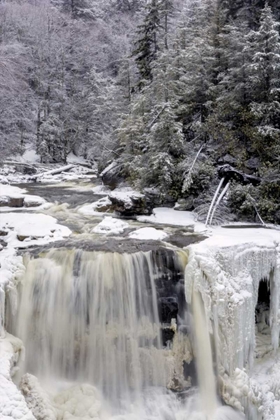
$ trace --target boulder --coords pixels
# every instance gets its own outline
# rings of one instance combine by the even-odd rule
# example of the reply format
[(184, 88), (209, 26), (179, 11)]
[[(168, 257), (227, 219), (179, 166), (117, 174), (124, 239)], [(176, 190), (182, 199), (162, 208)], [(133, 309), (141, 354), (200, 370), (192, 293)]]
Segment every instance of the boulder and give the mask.
[(18, 164), (14, 166), (16, 171), (21, 173), (25, 175), (33, 175), (37, 173), (37, 169), (33, 166), (26, 164)]
[(128, 216), (141, 215), (150, 215), (152, 212), (152, 207), (144, 195), (140, 193), (134, 192), (128, 194), (124, 193), (115, 193), (113, 192), (109, 194), (109, 198), (112, 203), (112, 208), (117, 214), (128, 217)]
[(237, 161), (238, 160), (229, 154), (225, 154), (227, 155), (220, 157), (217, 159), (217, 163), (221, 165), (225, 164), (229, 164), (232, 165), (236, 164)]
[(250, 170), (254, 172), (255, 172), (259, 169), (260, 165), (260, 161), (259, 158), (255, 157), (252, 157), (245, 162), (245, 167)]
[(101, 173), (100, 176), (104, 185), (105, 185), (112, 190), (116, 188), (120, 183), (124, 181), (124, 179), (122, 173), (122, 169), (123, 169), (122, 165), (115, 161), (114, 161), (108, 165)]
[(8, 206), (10, 207), (14, 207), (19, 208), (24, 206), (24, 198), (23, 196), (21, 197), (9, 197), (9, 201)]
[(179, 199), (175, 205), (174, 210), (183, 211), (192, 211), (194, 208), (194, 197), (191, 195), (183, 199)]

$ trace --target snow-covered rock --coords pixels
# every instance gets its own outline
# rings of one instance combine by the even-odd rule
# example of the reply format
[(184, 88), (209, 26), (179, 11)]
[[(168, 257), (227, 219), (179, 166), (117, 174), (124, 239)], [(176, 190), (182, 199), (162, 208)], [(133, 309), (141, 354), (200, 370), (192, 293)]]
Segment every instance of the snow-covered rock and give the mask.
[(151, 227), (147, 227), (145, 228), (141, 228), (135, 231), (130, 233), (129, 236), (130, 238), (142, 240), (158, 240), (160, 241), (166, 239), (168, 236), (168, 234), (162, 230), (156, 229)]
[(114, 235), (122, 233), (125, 229), (129, 227), (129, 224), (121, 220), (111, 217), (105, 217), (97, 226), (93, 228), (92, 232), (94, 233), (98, 233), (108, 235)]
[(26, 194), (26, 189), (19, 188), (14, 186), (0, 184), (0, 207), (11, 207), (15, 208), (24, 207), (37, 207), (42, 205), (46, 203), (46, 200), (39, 196), (31, 195)]

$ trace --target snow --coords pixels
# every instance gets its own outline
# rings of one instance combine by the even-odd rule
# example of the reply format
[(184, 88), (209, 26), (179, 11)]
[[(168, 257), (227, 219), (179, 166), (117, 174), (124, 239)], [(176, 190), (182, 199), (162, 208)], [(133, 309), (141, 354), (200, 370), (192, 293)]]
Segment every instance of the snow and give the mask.
[(111, 200), (106, 196), (95, 202), (91, 204), (85, 205), (79, 208), (78, 211), (80, 213), (87, 216), (101, 216), (104, 214), (108, 213), (112, 204)]
[(141, 193), (132, 189), (129, 187), (125, 187), (121, 188), (118, 188), (111, 192), (110, 191), (109, 198), (112, 197), (120, 200), (130, 205), (131, 201), (131, 198), (135, 197), (138, 198), (144, 198), (144, 195)]
[(27, 192), (27, 191), (28, 190), (24, 189), (9, 185), (6, 185), (0, 184), (0, 197), (2, 196), (17, 197), (21, 196)]
[[(66, 237), (68, 237), (71, 233), (70, 229), (62, 225), (57, 224), (57, 220), (50, 216), (42, 214), (38, 214), (20, 213), (20, 218), (17, 213), (5, 213), (1, 215), (0, 224), (0, 229), (8, 231), (8, 235), (3, 238), (10, 246), (23, 248), (24, 247), (32, 245), (40, 245)], [(19, 240), (19, 238), (23, 238), (23, 240)]]
[(1, 420), (35, 420), (35, 418), (30, 411), (23, 396), (12, 380), (11, 375), (12, 367), (19, 356), (22, 348), (22, 344), (20, 340), (8, 334), (7, 333), (5, 338), (0, 338), (0, 414)]
[(108, 235), (116, 235), (124, 232), (125, 229), (129, 227), (129, 224), (121, 220), (111, 217), (105, 217), (97, 226), (93, 228), (92, 233), (98, 233)]
[[(26, 189), (24, 189), (13, 186), (6, 184), (0, 184), (0, 203), (5, 204), (11, 211), (11, 206), (12, 202), (11, 199), (22, 199), (22, 207), (36, 207), (44, 205), (47, 201), (41, 197), (33, 195), (30, 195), (26, 194)], [(3, 211), (7, 211), (6, 207), (1, 209)]]
[(33, 148), (29, 148), (22, 154), (24, 155), (18, 155), (14, 156), (13, 161), (17, 161), (23, 163), (35, 164), (40, 162), (40, 157)]
[(98, 185), (93, 188), (92, 189), (93, 194), (98, 195), (106, 195), (110, 194), (111, 190), (105, 186), (103, 185)]
[(165, 239), (169, 236), (166, 232), (151, 227), (147, 227), (145, 228), (141, 228), (129, 234), (129, 237), (134, 239), (145, 240), (160, 240), (160, 241)]
[(187, 226), (194, 225), (195, 221), (195, 217), (194, 213), (186, 211), (177, 211), (171, 208), (162, 207), (153, 209), (153, 214), (149, 216), (137, 216), (137, 220), (141, 222), (146, 222), (158, 224), (164, 224), (176, 226)]

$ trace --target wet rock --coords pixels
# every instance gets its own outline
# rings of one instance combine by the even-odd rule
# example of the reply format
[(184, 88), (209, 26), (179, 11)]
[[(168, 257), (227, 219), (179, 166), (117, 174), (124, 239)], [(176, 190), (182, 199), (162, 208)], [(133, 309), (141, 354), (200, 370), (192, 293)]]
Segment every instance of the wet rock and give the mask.
[(193, 358), (192, 361), (189, 363), (185, 362), (185, 361), (183, 362), (184, 376), (186, 379), (190, 379), (191, 380), (191, 384), (192, 386), (196, 386), (198, 385), (198, 381), (196, 369), (195, 363)]
[(169, 341), (170, 343), (173, 339), (175, 333), (173, 328), (168, 327), (162, 327), (161, 332), (162, 344), (165, 348), (168, 344)]
[(158, 302), (159, 308), (159, 316), (162, 323), (171, 323), (171, 319), (173, 318), (177, 319), (178, 309), (178, 300), (176, 296), (174, 297), (163, 297), (159, 298)]

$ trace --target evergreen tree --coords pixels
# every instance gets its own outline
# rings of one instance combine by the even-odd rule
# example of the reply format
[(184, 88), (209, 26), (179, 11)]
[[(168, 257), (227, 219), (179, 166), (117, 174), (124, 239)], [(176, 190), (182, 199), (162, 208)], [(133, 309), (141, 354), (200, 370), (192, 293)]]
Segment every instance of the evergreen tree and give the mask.
[(133, 52), (137, 66), (139, 74), (139, 80), (138, 87), (141, 89), (148, 80), (149, 83), (152, 79), (152, 64), (156, 59), (157, 53), (159, 50), (159, 44), (158, 35), (160, 28), (161, 24), (160, 13), (160, 4), (159, 0), (152, 0), (146, 7), (145, 11), (145, 15), (143, 23), (138, 27), (138, 39), (135, 44), (135, 49)]
[(250, 87), (252, 94), (252, 101), (250, 108), (254, 119), (253, 124), (255, 128), (254, 138), (257, 149), (260, 154), (263, 149), (263, 141), (266, 141), (268, 157), (275, 153), (275, 147), (279, 146), (280, 138), (280, 41), (278, 29), (279, 25), (274, 18), (270, 7), (266, 4), (261, 15), (259, 31), (250, 32), (250, 39), (252, 54), (252, 63), (248, 66)]

